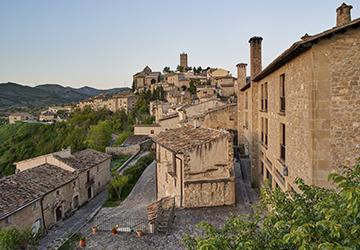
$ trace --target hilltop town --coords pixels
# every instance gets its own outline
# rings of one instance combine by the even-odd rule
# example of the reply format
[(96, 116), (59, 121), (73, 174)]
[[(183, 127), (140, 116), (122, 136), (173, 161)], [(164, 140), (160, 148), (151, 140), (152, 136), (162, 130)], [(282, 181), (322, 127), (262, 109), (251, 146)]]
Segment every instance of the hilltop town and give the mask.
[[(359, 177), (355, 173), (350, 185), (336, 185), (336, 181), (345, 183), (346, 178), (328, 179), (334, 173), (340, 173), (343, 166), (359, 171), (360, 139), (360, 19), (351, 19), (352, 6), (344, 3), (336, 9), (336, 26), (313, 35), (305, 34), (264, 68), (262, 62), (263, 38), (258, 36), (249, 37), (249, 62), (240, 62), (234, 66), (236, 77), (231, 74), (231, 70), (215, 66), (190, 66), (191, 56), (181, 52), (178, 67), (173, 70), (166, 66), (162, 71), (154, 71), (148, 65), (133, 75), (133, 90), (92, 96), (73, 105), (52, 106), (40, 113), (38, 119), (27, 113), (14, 113), (9, 116), (9, 127), (36, 121), (63, 131), (71, 127), (74, 137), (86, 133), (81, 129), (83, 123), (91, 129), (84, 143), (72, 142), (76, 147), (52, 147), (53, 151), (12, 162), (14, 173), (4, 174), (0, 180), (0, 228), (30, 229), (34, 235), (41, 235), (37, 244), (39, 249), (65, 249), (64, 246), (91, 249), (199, 249), (215, 249), (225, 243), (205, 241), (221, 231), (225, 240), (231, 242), (233, 232), (214, 230), (204, 236), (197, 226), (203, 220), (217, 227), (224, 225), (230, 215), (258, 215), (255, 206), (261, 203), (260, 190), (266, 186), (269, 199), (280, 199), (267, 204), (273, 219), (249, 226), (255, 231), (245, 237), (257, 235), (256, 228), (269, 226), (275, 232), (300, 233), (286, 224), (299, 227), (295, 213), (312, 216), (318, 208), (327, 209), (316, 226), (325, 228), (318, 238), (331, 237), (328, 249), (336, 245), (358, 248), (359, 224), (359, 199)], [(267, 235), (259, 245), (237, 245), (237, 249), (277, 249), (283, 243), (286, 249), (295, 249), (311, 245), (289, 236), (285, 245), (284, 236)], [(331, 208), (323, 202), (333, 200), (337, 207), (338, 189), (353, 187), (354, 194), (341, 200), (353, 204), (352, 214), (344, 215), (333, 225), (336, 215), (329, 219)], [(273, 209), (277, 206), (301, 202), (307, 199), (311, 200), (297, 211), (290, 209)], [(340, 229), (338, 235), (329, 229), (340, 227), (341, 220), (345, 223), (354, 221)], [(242, 235), (233, 228), (246, 222), (235, 221), (227, 230), (234, 230), (236, 235)], [(286, 218), (277, 217), (291, 210)], [(311, 218), (308, 223), (313, 222), (320, 218)], [(258, 218), (266, 213), (264, 208)], [(275, 224), (276, 219), (285, 221)], [(98, 123), (90, 125), (92, 119)], [(228, 246), (222, 249), (235, 249)]]

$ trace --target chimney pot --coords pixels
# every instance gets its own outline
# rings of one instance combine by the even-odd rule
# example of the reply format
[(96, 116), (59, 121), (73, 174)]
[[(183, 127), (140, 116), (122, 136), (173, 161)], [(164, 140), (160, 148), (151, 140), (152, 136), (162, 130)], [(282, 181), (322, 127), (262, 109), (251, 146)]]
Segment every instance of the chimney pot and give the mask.
[(247, 64), (245, 63), (240, 63), (236, 65), (237, 69), (237, 86), (236, 91), (241, 88), (246, 84), (246, 79), (247, 75), (246, 70)]
[(337, 15), (337, 21), (336, 26), (338, 27), (346, 24), (351, 22), (351, 9), (354, 8), (350, 5), (345, 4), (347, 3), (341, 3), (343, 4), (336, 9)]

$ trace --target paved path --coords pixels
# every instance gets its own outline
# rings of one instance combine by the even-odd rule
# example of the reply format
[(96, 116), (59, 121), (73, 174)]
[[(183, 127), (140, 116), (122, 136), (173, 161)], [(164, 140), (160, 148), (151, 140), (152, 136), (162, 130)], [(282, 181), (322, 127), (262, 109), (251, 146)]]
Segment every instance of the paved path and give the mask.
[(85, 226), (81, 231), (82, 235), (87, 235), (92, 225), (99, 225), (104, 222), (112, 218), (119, 217), (125, 218), (129, 217), (136, 218), (147, 218), (147, 205), (155, 200), (155, 161), (146, 168), (131, 192), (126, 199), (119, 206), (115, 207), (106, 207), (102, 208), (93, 220)]
[(104, 191), (96, 196), (85, 205), (75, 212), (72, 216), (65, 220), (58, 223), (49, 231), (47, 235), (43, 237), (40, 241), (39, 248), (41, 250), (53, 249), (57, 249), (74, 233), (79, 231), (86, 223), (90, 217), (94, 216), (94, 212), (99, 210), (106, 199), (106, 192)]
[[(254, 193), (250, 187), (249, 182), (246, 175), (242, 173), (242, 168), (238, 162), (235, 166), (237, 197), (236, 196), (237, 203), (233, 206), (191, 209), (178, 209), (175, 213), (175, 222), (171, 229), (169, 234), (148, 234), (140, 238), (136, 238), (134, 234), (128, 233), (121, 233), (115, 236), (111, 235), (110, 232), (100, 232), (95, 235), (91, 235), (87, 234), (87, 245), (86, 249), (107, 250), (129, 250), (138, 249), (157, 250), (155, 249), (173, 250), (184, 249), (182, 242), (185, 234), (196, 235), (202, 232), (195, 226), (202, 221), (207, 221), (212, 224), (218, 226), (223, 224), (230, 214), (247, 214), (252, 213), (250, 203), (254, 201)], [(140, 216), (146, 212), (146, 207), (155, 197), (155, 165), (154, 163), (146, 169), (131, 193), (128, 197), (119, 207), (113, 208), (102, 209), (95, 219), (98, 221), (105, 220), (114, 216)], [(86, 226), (88, 233), (91, 225)]]

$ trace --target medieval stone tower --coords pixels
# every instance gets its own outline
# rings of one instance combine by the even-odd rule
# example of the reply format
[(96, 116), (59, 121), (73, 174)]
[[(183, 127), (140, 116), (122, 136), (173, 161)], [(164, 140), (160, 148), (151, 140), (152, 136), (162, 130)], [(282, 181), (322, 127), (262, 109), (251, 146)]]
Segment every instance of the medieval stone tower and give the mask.
[(185, 71), (187, 67), (188, 69), (188, 55), (185, 53), (181, 53), (180, 56), (180, 65)]

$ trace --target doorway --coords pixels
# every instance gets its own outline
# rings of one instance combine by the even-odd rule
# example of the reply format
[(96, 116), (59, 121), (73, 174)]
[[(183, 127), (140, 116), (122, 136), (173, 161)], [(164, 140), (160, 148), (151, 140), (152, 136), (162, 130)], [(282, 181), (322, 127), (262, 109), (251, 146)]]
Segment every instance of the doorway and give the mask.
[(92, 189), (90, 186), (87, 190), (88, 195), (88, 199), (91, 199), (92, 197)]
[(56, 222), (60, 221), (62, 218), (62, 206), (60, 206), (56, 208), (55, 213), (56, 218)]
[(79, 196), (77, 195), (73, 197), (73, 209), (77, 209), (79, 206)]

